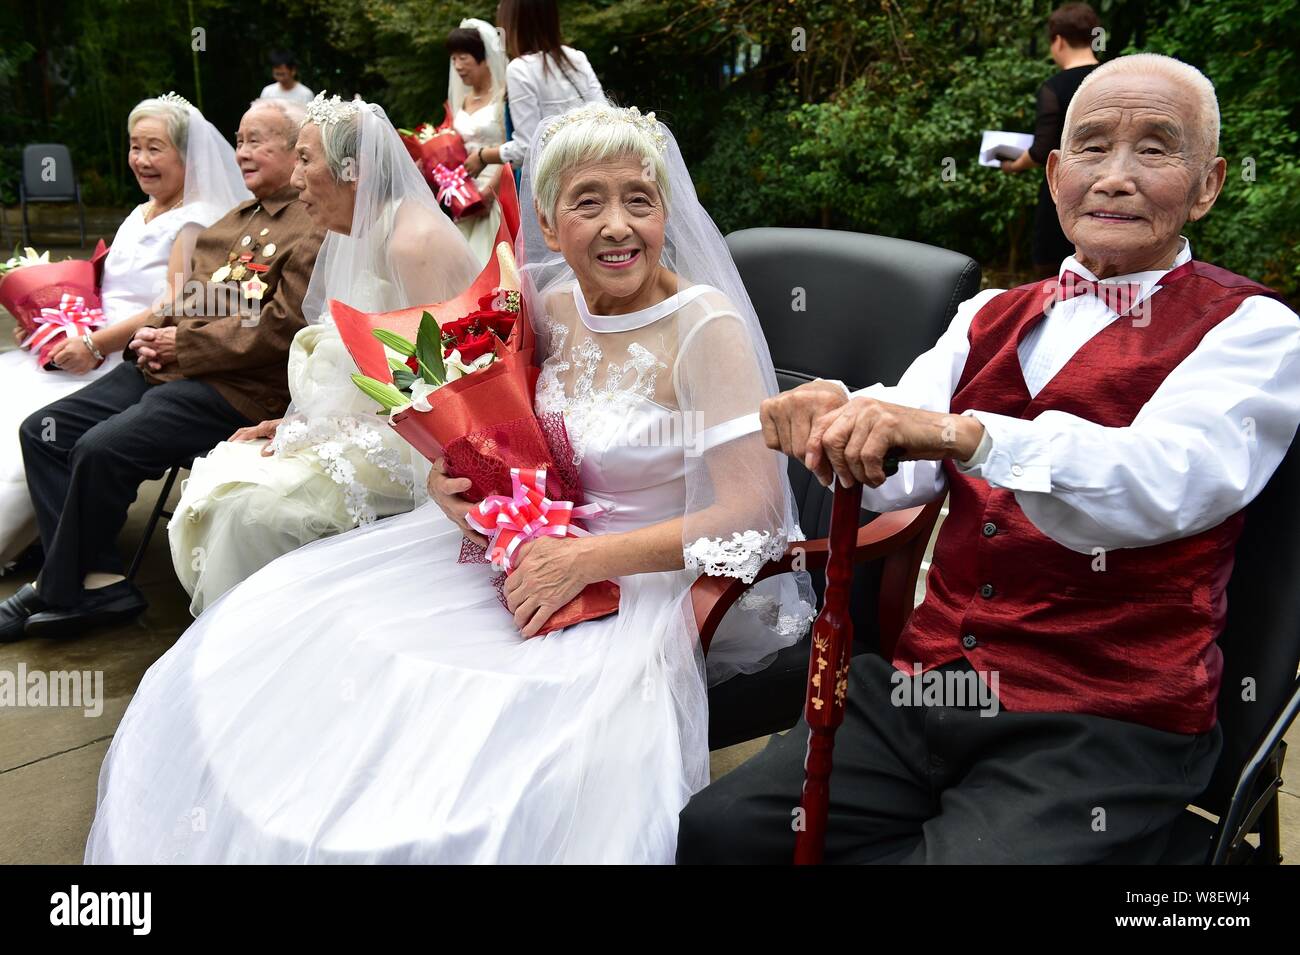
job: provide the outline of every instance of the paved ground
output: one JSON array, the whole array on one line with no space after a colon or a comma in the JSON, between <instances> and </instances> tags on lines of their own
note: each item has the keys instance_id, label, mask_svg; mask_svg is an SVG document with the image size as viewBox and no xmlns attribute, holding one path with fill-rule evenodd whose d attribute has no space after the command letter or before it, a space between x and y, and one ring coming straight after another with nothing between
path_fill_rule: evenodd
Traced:
<instances>
[{"instance_id":1,"label":"paved ground","mask_svg":"<svg viewBox=\"0 0 1300 955\"><path fill-rule=\"evenodd\" d=\"M100 671L103 675L102 713L89 717L79 708L0 708L0 863L79 863L94 807L99 768L115 729L145 670L172 644L189 623L188 598L174 577L164 529L160 528L150 543L138 580L152 602L149 611L132 624L79 638L63 640L29 640L0 646L0 671ZM1282 803L1284 853L1290 863L1300 860L1300 728L1294 727L1288 738L1294 747ZM162 482L143 485L119 542L125 552L136 547ZM714 778L732 769L763 747L764 738L713 753L712 766ZM0 577L0 600L12 594L27 577ZM9 318L0 316L0 350L11 342Z\"/></svg>"}]
</instances>

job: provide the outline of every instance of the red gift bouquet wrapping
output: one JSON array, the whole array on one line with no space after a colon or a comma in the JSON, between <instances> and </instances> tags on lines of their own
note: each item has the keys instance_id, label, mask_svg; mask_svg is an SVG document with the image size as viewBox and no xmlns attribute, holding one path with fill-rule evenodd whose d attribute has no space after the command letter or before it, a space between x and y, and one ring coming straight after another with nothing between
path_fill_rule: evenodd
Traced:
<instances>
[{"instance_id":1,"label":"red gift bouquet wrapping","mask_svg":"<svg viewBox=\"0 0 1300 955\"><path fill-rule=\"evenodd\" d=\"M482 213L486 206L476 184L464 168L467 153L462 137L451 127L450 112L442 125L436 128L427 123L417 126L411 133L402 135L403 143L436 195L439 202L446 207L453 220Z\"/></svg>"},{"instance_id":2,"label":"red gift bouquet wrapping","mask_svg":"<svg viewBox=\"0 0 1300 955\"><path fill-rule=\"evenodd\" d=\"M26 334L24 346L36 353L38 363L44 367L55 348L69 335L75 337L104 324L99 293L104 259L108 250L100 239L90 260L71 260L30 265L15 269L0 279L0 304L12 313Z\"/></svg>"},{"instance_id":3,"label":"red gift bouquet wrapping","mask_svg":"<svg viewBox=\"0 0 1300 955\"><path fill-rule=\"evenodd\" d=\"M535 337L521 306L506 342L498 345L498 359L486 367L437 388L427 395L428 411L409 408L392 416L393 427L409 444L430 461L443 457L448 474L472 481L466 498L480 502L478 518L499 528L492 538L492 563L511 573L515 548L527 540L542 536L574 536L587 533L570 521L592 513L592 507L569 507L582 501L582 487L561 415L536 416L533 397L539 368L534 364ZM387 329L414 342L421 316L427 310L443 328L466 316L492 314L484 310L500 292L500 255L509 256L508 247L501 248L470 289L448 302L376 314L364 313L335 300L330 303L331 314L344 343L363 374L380 381L393 381L383 346L372 333L375 328ZM548 619L538 635L617 612L621 592L613 581L592 583ZM466 540L461 560L484 560L485 555Z\"/></svg>"}]
</instances>

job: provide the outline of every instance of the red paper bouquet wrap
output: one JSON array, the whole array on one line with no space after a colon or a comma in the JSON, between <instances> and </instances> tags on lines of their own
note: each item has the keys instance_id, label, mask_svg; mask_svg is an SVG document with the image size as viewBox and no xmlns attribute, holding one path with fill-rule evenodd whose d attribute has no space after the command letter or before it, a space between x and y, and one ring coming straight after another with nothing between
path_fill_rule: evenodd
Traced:
<instances>
[{"instance_id":1,"label":"red paper bouquet wrap","mask_svg":"<svg viewBox=\"0 0 1300 955\"><path fill-rule=\"evenodd\" d=\"M52 351L72 332L78 338L82 330L89 330L103 324L99 289L102 278L103 261L109 250L100 239L90 260L71 260L30 265L18 268L0 279L0 304L13 315L30 341L27 346L36 352L38 362L44 367Z\"/></svg>"},{"instance_id":2,"label":"red paper bouquet wrap","mask_svg":"<svg viewBox=\"0 0 1300 955\"><path fill-rule=\"evenodd\" d=\"M429 123L419 125L411 134L402 136L403 143L442 205L446 207L453 220L482 213L486 206L477 185L464 168L467 153L462 137L446 122L435 130Z\"/></svg>"},{"instance_id":3,"label":"red paper bouquet wrap","mask_svg":"<svg viewBox=\"0 0 1300 955\"><path fill-rule=\"evenodd\" d=\"M494 495L510 496L518 487L512 470L545 471L545 502L583 503L580 480L561 415L538 417L534 411L534 393L538 372L534 358L534 335L522 308L499 358L487 367L441 386L427 396L430 411L408 409L393 416L393 426L408 443L430 461L443 457L449 474L470 479L472 487L464 496L477 502ZM495 257L472 287L449 302L376 314L366 314L335 300L329 306L340 336L363 374L381 381L393 381L384 349L371 332L377 328L387 329L414 341L422 312L429 311L441 326L479 310L483 297L491 295L500 279L499 266ZM617 612L620 593L616 583L605 581L591 584L548 619L538 635ZM467 543L461 559L486 559L474 546Z\"/></svg>"},{"instance_id":4,"label":"red paper bouquet wrap","mask_svg":"<svg viewBox=\"0 0 1300 955\"><path fill-rule=\"evenodd\" d=\"M434 190L437 199L447 210L453 221L482 214L485 210L486 204L475 181L467 172L462 162L451 168L440 162L432 164L425 172L425 176Z\"/></svg>"}]
</instances>

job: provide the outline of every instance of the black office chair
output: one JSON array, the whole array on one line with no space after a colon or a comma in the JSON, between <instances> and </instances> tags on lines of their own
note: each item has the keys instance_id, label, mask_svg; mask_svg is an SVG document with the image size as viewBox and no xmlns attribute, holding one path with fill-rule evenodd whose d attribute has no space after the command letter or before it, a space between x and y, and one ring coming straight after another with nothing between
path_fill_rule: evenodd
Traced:
<instances>
[{"instance_id":1,"label":"black office chair","mask_svg":"<svg viewBox=\"0 0 1300 955\"><path fill-rule=\"evenodd\" d=\"M156 501L139 544L132 560L127 576L128 580L134 581L144 559L148 546L160 519L164 517L171 518L174 514L165 508L167 501L181 470L190 470L195 459L191 458L173 465L167 471L163 487Z\"/></svg>"},{"instance_id":2,"label":"black office chair","mask_svg":"<svg viewBox=\"0 0 1300 955\"><path fill-rule=\"evenodd\" d=\"M979 291L980 268L972 259L962 254L906 240L830 230L759 228L730 233L726 240L760 321L774 362L779 387L784 391L818 377L843 380L850 388L896 382L913 360L932 346L950 322L959 303ZM802 711L809 652L808 638L781 651L771 665L758 673L734 677L710 690L710 748L716 749L793 727ZM863 566L855 575L852 600L856 653L879 648L878 604L881 564ZM829 527L831 496L799 462L791 460L788 471L803 531L808 539L825 538ZM813 571L813 582L820 603L824 583L820 572ZM864 525L877 515L863 511ZM925 515L932 525L937 508Z\"/></svg>"},{"instance_id":3,"label":"black office chair","mask_svg":"<svg viewBox=\"0 0 1300 955\"><path fill-rule=\"evenodd\" d=\"M27 209L30 203L75 202L78 206L81 248L85 248L85 214L79 184L68 148L61 144L30 144L23 149L22 173L19 183L23 244L30 245L30 232Z\"/></svg>"},{"instance_id":4,"label":"black office chair","mask_svg":"<svg viewBox=\"0 0 1300 955\"><path fill-rule=\"evenodd\" d=\"M1224 735L1224 747L1210 784L1193 805L1220 818L1217 824L1190 810L1176 823L1163 863L1278 864L1281 860L1278 796L1286 747L1283 737L1300 711L1300 586L1300 441L1295 442L1265 489L1248 508L1229 587L1227 621L1219 642L1224 655L1224 675L1219 700L1219 719ZM1258 848L1245 839L1250 833L1258 833Z\"/></svg>"}]
</instances>

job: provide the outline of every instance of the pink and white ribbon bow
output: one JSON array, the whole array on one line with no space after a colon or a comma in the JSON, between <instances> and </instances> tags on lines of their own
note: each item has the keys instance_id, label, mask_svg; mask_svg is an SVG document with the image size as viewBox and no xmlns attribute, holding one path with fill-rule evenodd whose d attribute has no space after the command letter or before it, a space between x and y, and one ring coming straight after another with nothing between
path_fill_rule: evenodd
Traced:
<instances>
[{"instance_id":1,"label":"pink and white ribbon bow","mask_svg":"<svg viewBox=\"0 0 1300 955\"><path fill-rule=\"evenodd\" d=\"M490 537L488 552L493 566L508 573L512 570L518 548L528 541L542 537L590 536L589 532L571 523L572 520L596 516L609 507L603 501L575 507L570 501L551 501L545 495L546 469L511 468L512 495L488 495L466 514L466 521L474 529Z\"/></svg>"},{"instance_id":2,"label":"pink and white ribbon bow","mask_svg":"<svg viewBox=\"0 0 1300 955\"><path fill-rule=\"evenodd\" d=\"M439 187L437 194L437 200L445 205L451 206L451 199L457 199L463 204L468 204L474 200L466 186L468 175L463 165L458 166L453 170L440 163L433 167L433 175Z\"/></svg>"},{"instance_id":3,"label":"pink and white ribbon bow","mask_svg":"<svg viewBox=\"0 0 1300 955\"><path fill-rule=\"evenodd\" d=\"M57 308L44 307L39 312L39 323L30 336L22 343L22 347L38 352L55 341L60 334L65 334L70 338L79 338L85 333L105 325L102 308L96 307L87 307L83 297L64 292Z\"/></svg>"}]
</instances>

